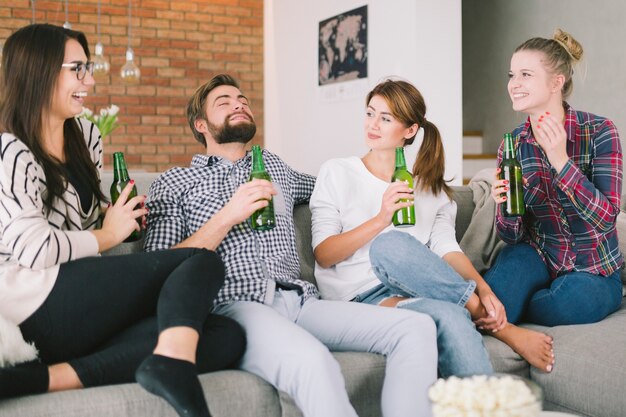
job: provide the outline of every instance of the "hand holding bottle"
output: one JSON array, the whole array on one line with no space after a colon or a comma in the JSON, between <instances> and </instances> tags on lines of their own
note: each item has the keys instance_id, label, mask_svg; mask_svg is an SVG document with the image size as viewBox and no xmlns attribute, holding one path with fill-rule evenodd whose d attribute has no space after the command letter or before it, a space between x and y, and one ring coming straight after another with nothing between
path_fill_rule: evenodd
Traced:
<instances>
[{"instance_id":1,"label":"hand holding bottle","mask_svg":"<svg viewBox=\"0 0 626 417\"><path fill-rule=\"evenodd\" d=\"M123 152L116 152L113 154L114 164L114 178L110 188L111 198L111 202L114 206L120 195L123 189L127 187L128 184L132 184L131 189L126 199L131 199L137 195L137 190L133 182L129 176L128 171ZM125 242L131 242L139 240L142 235L141 230L144 224L144 218L137 218L138 229L134 230L126 237ZM134 208L138 209L144 207L142 206L137 206Z\"/></svg>"},{"instance_id":2,"label":"hand holding bottle","mask_svg":"<svg viewBox=\"0 0 626 417\"><path fill-rule=\"evenodd\" d=\"M499 167L495 169L494 179L492 183L491 190L491 195L496 204L500 204L506 202L506 194L508 181L506 180L500 179L500 175L502 170Z\"/></svg>"},{"instance_id":3,"label":"hand holding bottle","mask_svg":"<svg viewBox=\"0 0 626 417\"><path fill-rule=\"evenodd\" d=\"M512 217L523 216L525 213L522 167L516 155L516 151L513 137L511 133L506 133L504 136L502 158L499 169L498 176L502 189L505 194L504 199L500 198L502 201L502 209L501 213L506 217Z\"/></svg>"},{"instance_id":4,"label":"hand holding bottle","mask_svg":"<svg viewBox=\"0 0 626 417\"><path fill-rule=\"evenodd\" d=\"M252 214L261 209L268 206L269 201L276 192L271 182L266 180L259 179L255 179L239 186L229 201L220 212L223 217L225 222L231 227L242 222L247 220Z\"/></svg>"},{"instance_id":5,"label":"hand holding bottle","mask_svg":"<svg viewBox=\"0 0 626 417\"><path fill-rule=\"evenodd\" d=\"M273 229L276 225L276 219L274 211L273 201L271 197L268 200L268 204L255 211L250 217L250 226L253 230L260 231L265 231ZM249 179L250 182L256 180L266 180L271 182L271 176L265 167L262 150L259 145L252 145L252 167Z\"/></svg>"},{"instance_id":6,"label":"hand holding bottle","mask_svg":"<svg viewBox=\"0 0 626 417\"><path fill-rule=\"evenodd\" d=\"M144 206L145 196L141 195L135 196L129 199L134 187L134 181L131 180L123 189L114 205L109 206L104 217L102 228L98 230L93 231L98 241L100 252L110 249L123 241L135 231L140 231L140 226L137 220L146 215L148 211Z\"/></svg>"},{"instance_id":7,"label":"hand holding bottle","mask_svg":"<svg viewBox=\"0 0 626 417\"><path fill-rule=\"evenodd\" d=\"M398 210L412 206L414 197L413 191L406 182L397 181L391 183L383 195L381 204L381 208L377 216L384 223L385 227L391 223L394 215Z\"/></svg>"},{"instance_id":8,"label":"hand holding bottle","mask_svg":"<svg viewBox=\"0 0 626 417\"><path fill-rule=\"evenodd\" d=\"M404 182L411 190L413 187L413 181L414 183L413 175L407 170L406 165L403 147L397 147L395 151L395 169L391 179L392 182ZM392 220L395 227L409 227L415 225L415 213L413 205L413 195L411 195L411 200L409 201L405 198L400 200L401 202L411 202L409 206L401 208L394 213Z\"/></svg>"},{"instance_id":9,"label":"hand holding bottle","mask_svg":"<svg viewBox=\"0 0 626 417\"><path fill-rule=\"evenodd\" d=\"M503 203L506 199L506 193L508 190L508 181L500 179L502 171L500 167L495 169L494 178L491 188L491 195L494 200L497 204ZM526 178L522 176L522 182L523 186L526 186L527 182Z\"/></svg>"}]
</instances>

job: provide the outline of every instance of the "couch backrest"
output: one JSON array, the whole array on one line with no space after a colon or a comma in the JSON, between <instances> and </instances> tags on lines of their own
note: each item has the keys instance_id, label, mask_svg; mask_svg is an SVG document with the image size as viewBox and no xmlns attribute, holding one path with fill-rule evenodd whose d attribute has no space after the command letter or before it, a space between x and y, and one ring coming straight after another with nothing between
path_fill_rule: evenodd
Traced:
<instances>
[{"instance_id":1,"label":"couch backrest","mask_svg":"<svg viewBox=\"0 0 626 417\"><path fill-rule=\"evenodd\" d=\"M296 239L297 247L300 258L302 278L310 282L315 283L314 272L314 257L311 244L312 239L311 234L311 213L308 204L302 204L294 208L294 219L296 231ZM457 241L460 241L470 222L474 208L473 195L471 189L465 186L455 186L453 198L457 202L456 235Z\"/></svg>"},{"instance_id":2,"label":"couch backrest","mask_svg":"<svg viewBox=\"0 0 626 417\"><path fill-rule=\"evenodd\" d=\"M294 207L294 217L296 232L296 239L297 249L300 257L302 278L314 283L314 257L311 245L311 214L307 204ZM461 240L471 220L475 206L471 189L466 186L452 186L454 193L453 198L457 202L456 233L457 242ZM128 174L136 183L139 194L147 194L151 183L160 173L132 171ZM106 254L114 255L142 251L142 241L118 245ZM112 171L105 171L102 176L101 183L105 195L109 196L109 188L113 178ZM622 211L617 219L617 225L618 235L622 236L626 235L626 212ZM626 238L620 240L620 250L626 255ZM626 286L626 269L622 269L621 278ZM626 194L622 198L622 210L626 207Z\"/></svg>"}]
</instances>

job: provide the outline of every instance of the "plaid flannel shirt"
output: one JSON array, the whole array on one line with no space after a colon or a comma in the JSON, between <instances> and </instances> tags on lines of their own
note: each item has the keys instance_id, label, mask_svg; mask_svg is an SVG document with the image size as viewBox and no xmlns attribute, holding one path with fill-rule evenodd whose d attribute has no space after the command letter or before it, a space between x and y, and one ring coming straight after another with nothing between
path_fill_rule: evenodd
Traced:
<instances>
[{"instance_id":1,"label":"plaid flannel shirt","mask_svg":"<svg viewBox=\"0 0 626 417\"><path fill-rule=\"evenodd\" d=\"M622 151L617 129L610 120L588 113L574 110L565 102L565 130L567 134L567 152L570 158L561 172L557 174L533 136L529 119L513 131L517 156L522 166L523 177L528 181L524 187L524 198L527 213L521 218L508 218L503 216L501 207L497 208L496 219L497 233L506 243L527 242L537 249L544 259L553 278L571 271L582 271L607 277L621 267L623 259L618 246L618 239L615 227L620 208L620 199L622 188ZM503 144L498 150L498 166L502 158Z\"/></svg>"},{"instance_id":2,"label":"plaid flannel shirt","mask_svg":"<svg viewBox=\"0 0 626 417\"><path fill-rule=\"evenodd\" d=\"M263 154L265 166L278 193L273 199L277 227L268 231L254 231L247 221L234 226L225 237L216 250L223 260L226 268L226 280L216 299L216 306L233 301L252 301L264 303L271 303L276 285L301 291L305 299L318 296L316 286L300 279L300 266L295 240L295 229L293 221L293 205L308 201L314 187L315 177L297 172L284 163L279 157L265 150ZM170 248L193 234L227 203L240 185L248 181L251 170L251 153L234 162L216 156L195 155L189 168L174 168L161 175L150 188L147 206L149 210L148 227L144 249L150 251Z\"/></svg>"}]
</instances>

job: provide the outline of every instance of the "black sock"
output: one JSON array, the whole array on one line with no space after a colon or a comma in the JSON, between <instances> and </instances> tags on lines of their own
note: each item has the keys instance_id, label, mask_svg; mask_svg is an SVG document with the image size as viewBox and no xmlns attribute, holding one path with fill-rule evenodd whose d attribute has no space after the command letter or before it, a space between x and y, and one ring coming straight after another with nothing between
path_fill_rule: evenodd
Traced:
<instances>
[{"instance_id":1,"label":"black sock","mask_svg":"<svg viewBox=\"0 0 626 417\"><path fill-rule=\"evenodd\" d=\"M146 358L138 368L135 375L138 383L149 392L165 399L176 411L182 417L210 417L210 415L198 377L196 367L194 363L154 354Z\"/></svg>"},{"instance_id":2,"label":"black sock","mask_svg":"<svg viewBox=\"0 0 626 417\"><path fill-rule=\"evenodd\" d=\"M49 377L48 366L37 361L33 361L6 368L0 368L0 399L2 399L27 395L44 393L48 391L49 381Z\"/></svg>"}]
</instances>

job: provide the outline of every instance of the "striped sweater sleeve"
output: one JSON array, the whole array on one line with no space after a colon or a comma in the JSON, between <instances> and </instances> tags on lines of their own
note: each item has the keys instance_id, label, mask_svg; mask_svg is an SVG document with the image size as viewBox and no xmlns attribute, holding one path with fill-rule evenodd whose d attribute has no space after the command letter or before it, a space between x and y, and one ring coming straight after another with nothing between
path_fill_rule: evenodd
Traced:
<instances>
[{"instance_id":1,"label":"striped sweater sleeve","mask_svg":"<svg viewBox=\"0 0 626 417\"><path fill-rule=\"evenodd\" d=\"M51 225L46 217L41 192L46 187L42 169L26 146L20 140L9 134L3 133L0 137L0 229L2 244L11 251L12 257L22 266L37 270L44 269L67 261L97 254L98 246L95 236L90 231L74 230L61 230Z\"/></svg>"}]
</instances>

